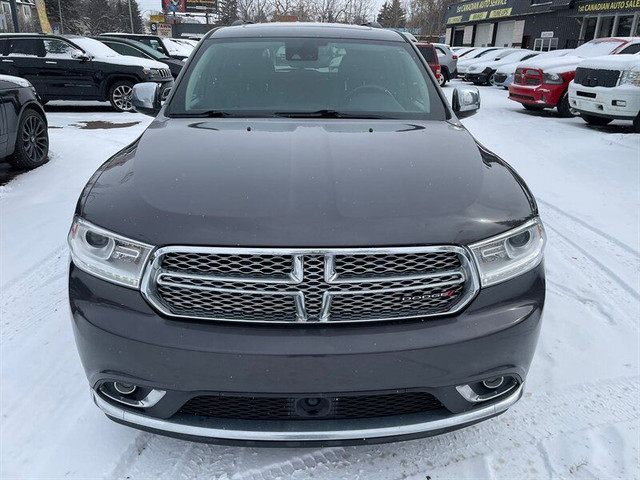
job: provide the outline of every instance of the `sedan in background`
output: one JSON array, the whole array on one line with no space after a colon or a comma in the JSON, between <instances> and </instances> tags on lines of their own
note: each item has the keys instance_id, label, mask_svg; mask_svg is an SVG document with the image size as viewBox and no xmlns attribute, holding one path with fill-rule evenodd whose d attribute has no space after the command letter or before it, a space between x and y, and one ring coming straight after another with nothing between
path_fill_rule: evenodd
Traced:
<instances>
[{"instance_id":1,"label":"sedan in background","mask_svg":"<svg viewBox=\"0 0 640 480\"><path fill-rule=\"evenodd\" d=\"M0 160L7 160L14 168L27 170L35 168L47 162L49 142L47 119L41 103L35 89L29 81L22 78L4 75L0 75Z\"/></svg>"},{"instance_id":2,"label":"sedan in background","mask_svg":"<svg viewBox=\"0 0 640 480\"><path fill-rule=\"evenodd\" d=\"M151 59L163 63L168 66L174 79L177 77L184 65L184 61L172 58L151 47L144 43L133 40L123 38L113 37L98 36L93 38L101 42L113 50L122 55Z\"/></svg>"},{"instance_id":3,"label":"sedan in background","mask_svg":"<svg viewBox=\"0 0 640 480\"><path fill-rule=\"evenodd\" d=\"M457 68L458 76L464 77L465 72L469 66L477 61L494 60L498 58L498 54L507 49L498 47L484 47L480 48L477 48L473 51L466 54L458 59ZM509 50L516 50L514 49L508 49Z\"/></svg>"},{"instance_id":4,"label":"sedan in background","mask_svg":"<svg viewBox=\"0 0 640 480\"><path fill-rule=\"evenodd\" d=\"M497 69L498 68L503 65L521 61L538 55L538 53L527 49L523 49L514 51L501 58L496 60L492 59L476 62L469 66L465 75L464 80L479 85L491 85L494 81L494 75Z\"/></svg>"}]
</instances>

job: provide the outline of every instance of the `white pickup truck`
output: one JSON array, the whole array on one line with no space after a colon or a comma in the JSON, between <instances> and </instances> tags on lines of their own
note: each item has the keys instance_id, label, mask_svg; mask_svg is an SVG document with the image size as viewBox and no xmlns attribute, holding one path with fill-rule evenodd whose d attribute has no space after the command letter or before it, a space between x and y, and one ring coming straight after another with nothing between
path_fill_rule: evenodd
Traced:
<instances>
[{"instance_id":1,"label":"white pickup truck","mask_svg":"<svg viewBox=\"0 0 640 480\"><path fill-rule=\"evenodd\" d=\"M634 131L640 133L640 54L621 54L590 58L579 64L574 80L569 86L569 97L570 107L579 112L580 116L590 125L605 125L616 119L633 120Z\"/></svg>"}]
</instances>

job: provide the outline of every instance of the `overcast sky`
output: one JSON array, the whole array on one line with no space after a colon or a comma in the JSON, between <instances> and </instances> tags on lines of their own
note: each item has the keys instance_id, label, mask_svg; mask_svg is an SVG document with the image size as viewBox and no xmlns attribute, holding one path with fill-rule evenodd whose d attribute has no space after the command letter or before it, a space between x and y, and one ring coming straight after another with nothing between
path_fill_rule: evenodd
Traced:
<instances>
[{"instance_id":1,"label":"overcast sky","mask_svg":"<svg viewBox=\"0 0 640 480\"><path fill-rule=\"evenodd\" d=\"M136 0L143 15L144 18L149 15L150 11L152 12L161 11L162 0ZM377 12L384 1L385 0L375 0L374 4L375 12Z\"/></svg>"}]
</instances>

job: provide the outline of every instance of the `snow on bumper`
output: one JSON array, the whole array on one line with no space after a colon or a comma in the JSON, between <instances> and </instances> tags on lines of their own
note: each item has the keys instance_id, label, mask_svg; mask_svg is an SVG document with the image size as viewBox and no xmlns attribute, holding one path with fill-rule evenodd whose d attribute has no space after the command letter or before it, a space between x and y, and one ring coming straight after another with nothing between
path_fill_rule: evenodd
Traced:
<instances>
[{"instance_id":1,"label":"snow on bumper","mask_svg":"<svg viewBox=\"0 0 640 480\"><path fill-rule=\"evenodd\" d=\"M581 112L609 118L632 119L640 112L640 88L629 85L619 86L611 88L603 87L589 87L581 85L577 85L572 82L569 87L569 99L571 107Z\"/></svg>"}]
</instances>

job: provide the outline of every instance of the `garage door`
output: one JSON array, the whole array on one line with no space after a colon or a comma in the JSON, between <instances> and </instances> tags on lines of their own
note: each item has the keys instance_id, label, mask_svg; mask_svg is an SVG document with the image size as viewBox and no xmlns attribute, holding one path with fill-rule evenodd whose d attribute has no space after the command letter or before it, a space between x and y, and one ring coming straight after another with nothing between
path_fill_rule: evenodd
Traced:
<instances>
[{"instance_id":1,"label":"garage door","mask_svg":"<svg viewBox=\"0 0 640 480\"><path fill-rule=\"evenodd\" d=\"M507 22L502 22L498 23L495 44L495 46L500 47L511 47L513 40L515 21L509 21Z\"/></svg>"},{"instance_id":2,"label":"garage door","mask_svg":"<svg viewBox=\"0 0 640 480\"><path fill-rule=\"evenodd\" d=\"M476 30L475 37L474 46L479 47L484 47L489 45L491 41L492 37L493 24L480 24L476 26Z\"/></svg>"}]
</instances>

